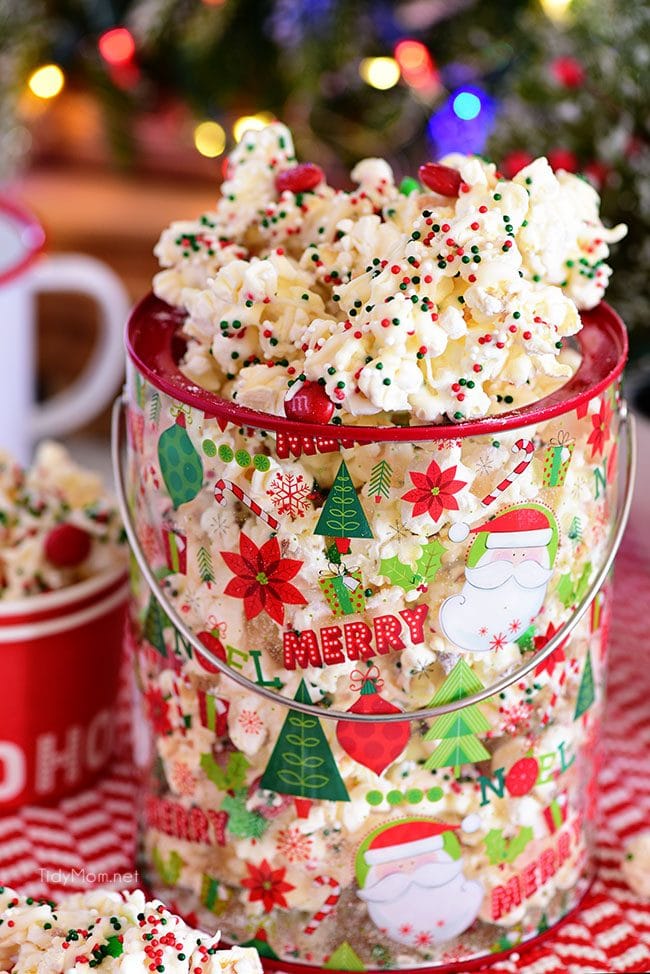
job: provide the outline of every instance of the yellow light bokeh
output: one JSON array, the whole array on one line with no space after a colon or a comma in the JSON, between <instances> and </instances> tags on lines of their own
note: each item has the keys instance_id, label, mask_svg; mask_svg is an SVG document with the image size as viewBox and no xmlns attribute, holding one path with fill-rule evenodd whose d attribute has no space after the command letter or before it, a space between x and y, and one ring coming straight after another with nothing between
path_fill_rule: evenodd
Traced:
<instances>
[{"instance_id":1,"label":"yellow light bokeh","mask_svg":"<svg viewBox=\"0 0 650 974\"><path fill-rule=\"evenodd\" d=\"M261 130L275 120L271 112L263 111L255 114L242 116L236 120L233 126L233 135L236 142L240 142L246 131L251 130Z\"/></svg>"},{"instance_id":2,"label":"yellow light bokeh","mask_svg":"<svg viewBox=\"0 0 650 974\"><path fill-rule=\"evenodd\" d=\"M541 7L546 15L552 20L558 22L562 22L567 20L570 14L570 7L573 0L540 0Z\"/></svg>"},{"instance_id":3,"label":"yellow light bokeh","mask_svg":"<svg viewBox=\"0 0 650 974\"><path fill-rule=\"evenodd\" d=\"M36 97L43 99L50 99L56 97L64 87L65 79L63 72L59 66L55 64L47 64L36 69L30 76L27 83L30 90Z\"/></svg>"},{"instance_id":4,"label":"yellow light bokeh","mask_svg":"<svg viewBox=\"0 0 650 974\"><path fill-rule=\"evenodd\" d=\"M214 158L222 154L226 145L226 133L222 126L214 121L205 121L196 126L194 133L194 144L199 153L208 158Z\"/></svg>"},{"instance_id":5,"label":"yellow light bokeh","mask_svg":"<svg viewBox=\"0 0 650 974\"><path fill-rule=\"evenodd\" d=\"M362 60L359 67L359 72L360 76L364 82L373 87L380 90L386 90L395 86L398 82L400 78L400 68L396 60L391 57L382 56L380 57L369 57Z\"/></svg>"}]
</instances>

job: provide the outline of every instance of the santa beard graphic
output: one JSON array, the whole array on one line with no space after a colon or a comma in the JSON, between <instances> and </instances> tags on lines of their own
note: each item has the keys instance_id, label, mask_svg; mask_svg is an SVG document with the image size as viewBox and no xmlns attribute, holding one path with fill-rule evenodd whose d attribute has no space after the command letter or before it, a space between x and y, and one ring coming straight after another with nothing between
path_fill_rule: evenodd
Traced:
<instances>
[{"instance_id":1,"label":"santa beard graphic","mask_svg":"<svg viewBox=\"0 0 650 974\"><path fill-rule=\"evenodd\" d=\"M476 566L465 570L466 581L460 594L449 598L442 604L439 615L440 627L445 636L457 646L470 652L479 653L496 650L519 637L539 613L545 598L547 585L552 575L548 550L543 547L488 550L479 560Z\"/></svg>"},{"instance_id":2,"label":"santa beard graphic","mask_svg":"<svg viewBox=\"0 0 650 974\"><path fill-rule=\"evenodd\" d=\"M396 863L389 864L393 871L386 873L385 867L373 866L369 869L364 888L357 893L365 903L372 922L392 940L407 945L424 947L448 941L468 928L474 920L479 910L483 896L482 886L477 882L466 879L462 871L462 859L454 860L443 849L435 853L419 857L411 871L406 871Z\"/></svg>"}]
</instances>

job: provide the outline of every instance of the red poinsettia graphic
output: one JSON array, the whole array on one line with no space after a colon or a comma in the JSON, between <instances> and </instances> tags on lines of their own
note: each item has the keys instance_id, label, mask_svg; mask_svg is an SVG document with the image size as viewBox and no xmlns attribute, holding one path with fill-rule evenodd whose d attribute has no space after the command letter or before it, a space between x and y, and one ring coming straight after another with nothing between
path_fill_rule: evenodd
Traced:
<instances>
[{"instance_id":1,"label":"red poinsettia graphic","mask_svg":"<svg viewBox=\"0 0 650 974\"><path fill-rule=\"evenodd\" d=\"M568 640L568 636L548 657L538 664L534 672L536 676L544 672L548 672L549 676L552 676L556 666L566 661L566 656L564 652L564 648ZM549 623L546 631L543 635L535 636L534 641L534 646L536 651L540 650L548 643L558 630L556 628L553 623Z\"/></svg>"},{"instance_id":2,"label":"red poinsettia graphic","mask_svg":"<svg viewBox=\"0 0 650 974\"><path fill-rule=\"evenodd\" d=\"M148 718L156 734L162 735L171 732L173 728L169 716L169 705L162 692L157 686L149 686L144 695L144 702Z\"/></svg>"},{"instance_id":3,"label":"red poinsettia graphic","mask_svg":"<svg viewBox=\"0 0 650 974\"><path fill-rule=\"evenodd\" d=\"M289 905L284 895L294 889L293 885L285 881L286 867L273 870L267 860L263 859L258 867L251 863L245 863L249 875L241 881L241 885L249 890L249 902L262 901L264 908L267 912L276 907L288 908Z\"/></svg>"},{"instance_id":4,"label":"red poinsettia graphic","mask_svg":"<svg viewBox=\"0 0 650 974\"><path fill-rule=\"evenodd\" d=\"M289 580L295 577L302 566L302 561L283 558L277 538L273 537L259 547L242 531L240 538L240 554L222 551L221 556L236 577L230 580L224 591L226 595L243 599L246 618L250 620L263 611L279 624L284 623L284 604L304 605L308 602L300 592Z\"/></svg>"},{"instance_id":5,"label":"red poinsettia graphic","mask_svg":"<svg viewBox=\"0 0 650 974\"><path fill-rule=\"evenodd\" d=\"M455 465L443 471L433 458L425 472L411 471L409 475L414 486L401 498L413 504L413 516L428 513L434 521L438 520L444 510L458 510L458 503L454 495L466 486L466 482L454 479L457 469Z\"/></svg>"},{"instance_id":6,"label":"red poinsettia graphic","mask_svg":"<svg viewBox=\"0 0 650 974\"><path fill-rule=\"evenodd\" d=\"M591 460L597 455L602 455L605 444L610 437L610 429L613 412L606 399L602 398L601 404L599 412L592 415L591 418L593 428L589 436L587 442L592 446Z\"/></svg>"}]
</instances>

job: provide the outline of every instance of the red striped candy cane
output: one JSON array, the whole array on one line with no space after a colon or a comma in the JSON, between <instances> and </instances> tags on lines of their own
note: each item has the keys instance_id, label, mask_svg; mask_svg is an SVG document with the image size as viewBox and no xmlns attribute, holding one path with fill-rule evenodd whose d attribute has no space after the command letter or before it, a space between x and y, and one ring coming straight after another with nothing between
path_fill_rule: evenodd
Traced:
<instances>
[{"instance_id":1,"label":"red striped candy cane","mask_svg":"<svg viewBox=\"0 0 650 974\"><path fill-rule=\"evenodd\" d=\"M520 438L515 443L512 448L513 454L523 450L526 455L514 468L496 487L493 493L488 494L483 498L482 503L486 507L495 501L499 493L502 493L508 489L516 478L520 476L528 467L532 459L534 451L534 446L531 440Z\"/></svg>"},{"instance_id":2,"label":"red striped candy cane","mask_svg":"<svg viewBox=\"0 0 650 974\"><path fill-rule=\"evenodd\" d=\"M187 736L187 727L185 722L181 699L181 688L176 676L173 677L172 684L172 693L174 700L174 708L175 708L178 720L178 728L183 736Z\"/></svg>"},{"instance_id":3,"label":"red striped candy cane","mask_svg":"<svg viewBox=\"0 0 650 974\"><path fill-rule=\"evenodd\" d=\"M340 884L336 879L326 876L320 875L314 878L315 883L321 886L329 887L331 891L322 907L317 911L304 929L304 932L307 936L313 934L324 920L332 913L340 898L341 892L341 888Z\"/></svg>"},{"instance_id":4,"label":"red striped candy cane","mask_svg":"<svg viewBox=\"0 0 650 974\"><path fill-rule=\"evenodd\" d=\"M279 526L279 521L274 517L268 513L255 501L251 498L236 484L228 480L220 479L215 483L214 492L215 500L219 503L224 502L224 491L228 490L250 510L265 523L269 525L273 530L277 530Z\"/></svg>"}]
</instances>

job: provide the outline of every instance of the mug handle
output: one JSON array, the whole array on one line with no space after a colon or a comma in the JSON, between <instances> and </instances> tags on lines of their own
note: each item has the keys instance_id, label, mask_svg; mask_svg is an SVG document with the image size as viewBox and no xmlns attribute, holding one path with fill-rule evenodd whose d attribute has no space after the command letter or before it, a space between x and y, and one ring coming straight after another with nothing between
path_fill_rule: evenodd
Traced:
<instances>
[{"instance_id":1,"label":"mug handle","mask_svg":"<svg viewBox=\"0 0 650 974\"><path fill-rule=\"evenodd\" d=\"M83 425L99 413L113 397L123 375L124 367L123 332L131 305L127 292L116 274L102 262L86 255L76 254L63 254L44 257L32 270L30 285L33 292L55 293L64 291L84 294L94 299L100 311L99 334L89 361L83 371L69 387L34 407L30 419L30 436L32 441L65 435Z\"/></svg>"}]
</instances>

